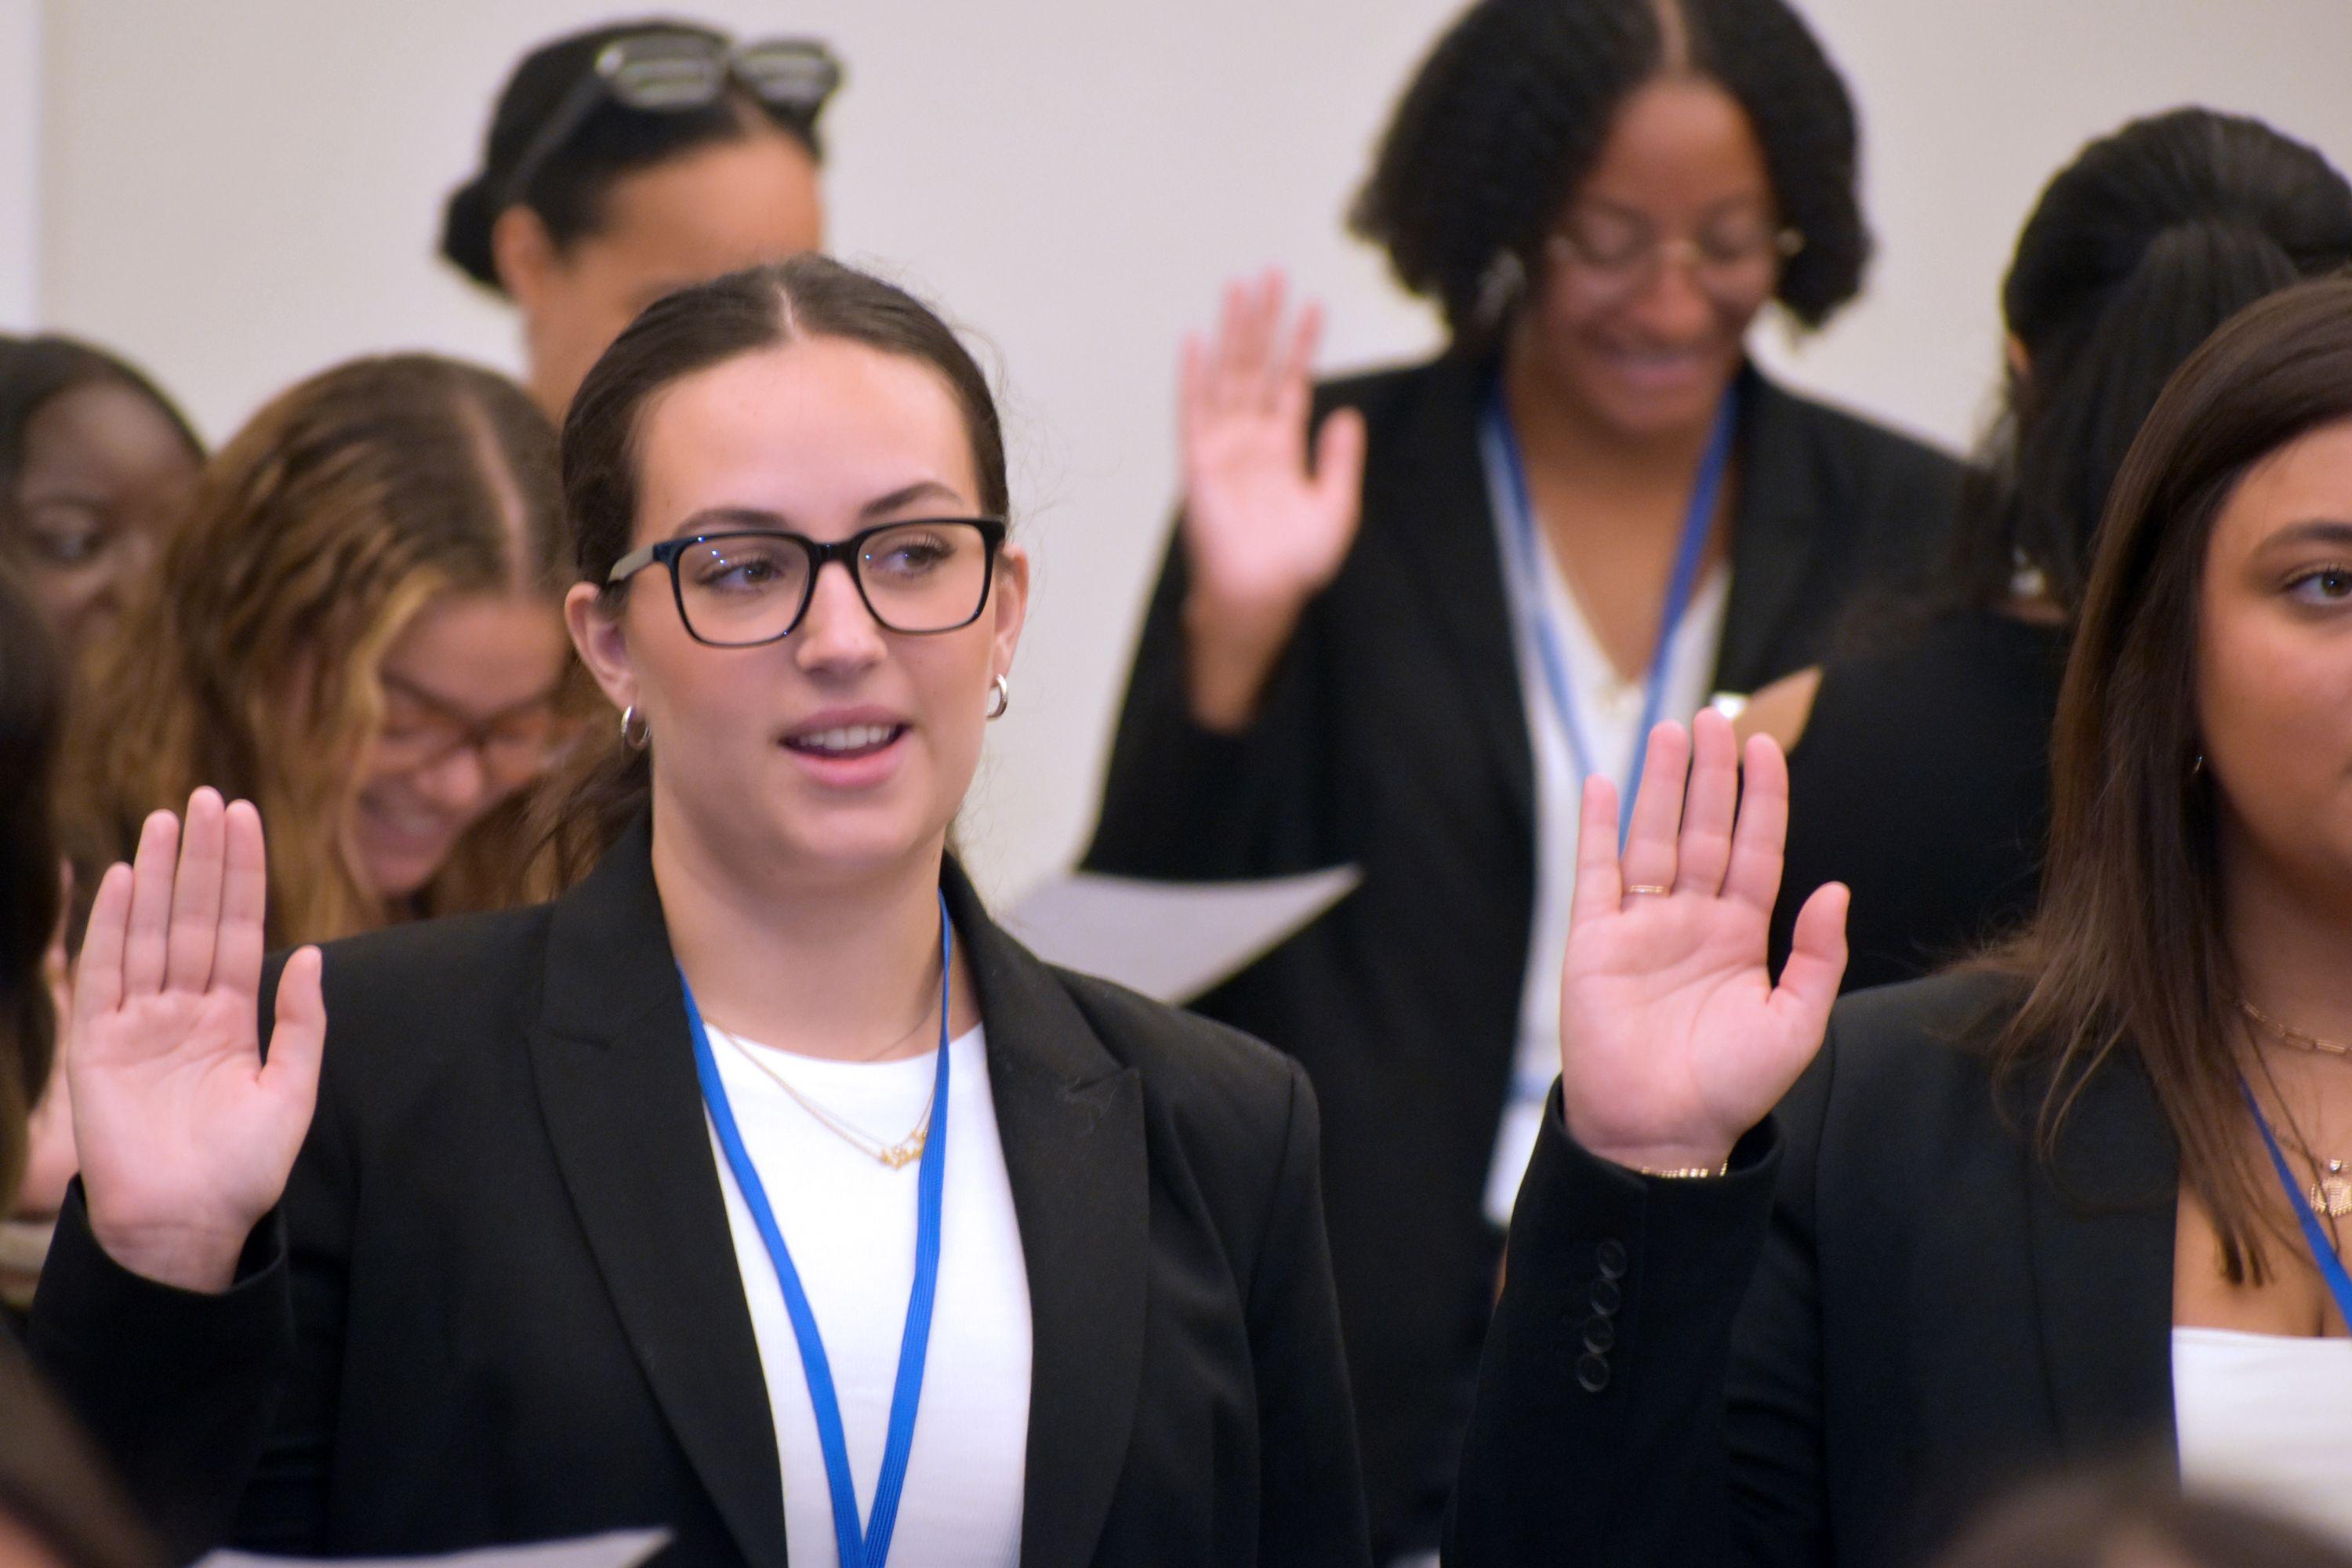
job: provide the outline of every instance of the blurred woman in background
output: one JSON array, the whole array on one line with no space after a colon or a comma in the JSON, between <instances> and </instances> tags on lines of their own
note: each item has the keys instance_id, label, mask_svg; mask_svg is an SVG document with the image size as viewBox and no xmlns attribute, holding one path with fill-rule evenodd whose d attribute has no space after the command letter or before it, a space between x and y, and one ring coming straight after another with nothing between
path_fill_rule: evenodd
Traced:
<instances>
[{"instance_id":1,"label":"blurred woman in background","mask_svg":"<svg viewBox=\"0 0 2352 1568\"><path fill-rule=\"evenodd\" d=\"M142 373L103 350L63 337L0 341L0 557L14 563L74 660L119 614L126 595L152 568L166 533L184 507L205 455L202 443L181 412Z\"/></svg>"},{"instance_id":2,"label":"blurred woman in background","mask_svg":"<svg viewBox=\"0 0 2352 1568\"><path fill-rule=\"evenodd\" d=\"M2315 151L2249 119L2189 108L2135 122L2087 147L2046 189L2021 234L2001 298L2011 365L2004 413L1936 598L1842 656L1760 692L1739 721L1792 749L1787 889L1774 921L1774 962L1786 956L1801 890L1840 880L1853 891L1847 989L1906 979L2008 930L2032 909L2048 813L2048 743L2065 651L2093 554L2095 531L2123 455L2169 374L2223 320L2267 292L2352 264L2352 186Z\"/></svg>"},{"instance_id":3,"label":"blurred woman in background","mask_svg":"<svg viewBox=\"0 0 2352 1568\"><path fill-rule=\"evenodd\" d=\"M1184 514L1150 607L1115 743L1091 867L1181 880L1260 877L1350 861L1363 882L1337 910L1199 1004L1304 1061L1324 1106L1331 1235L1381 1553L1433 1547L1457 1424L1493 1289L1499 1235L1557 1059L1557 972L1584 777L1629 775L1650 720L1687 717L1718 690L1748 691L1823 656L1831 628L1856 594L1922 571L1943 548L1961 471L1940 452L1775 385L1748 361L1748 331L1774 300L1801 327L1819 326L1860 290L1868 254L1851 99L1817 38L1781 0L1480 0L1439 42L1404 93L1353 216L1408 288L1442 306L1452 342L1434 362L1309 388L1316 315L1287 321L1278 279L1231 289L1214 342L1184 356Z\"/></svg>"},{"instance_id":4,"label":"blurred woman in background","mask_svg":"<svg viewBox=\"0 0 2352 1568\"><path fill-rule=\"evenodd\" d=\"M824 46L803 38L737 43L718 31L677 21L646 20L591 28L545 43L523 58L499 96L488 133L481 170L447 199L440 251L472 279L514 301L523 319L530 389L551 418L559 422L588 365L637 313L663 293L747 266L819 248L824 236L817 121L842 73Z\"/></svg>"},{"instance_id":5,"label":"blurred woman in background","mask_svg":"<svg viewBox=\"0 0 2352 1568\"><path fill-rule=\"evenodd\" d=\"M578 689L558 607L566 552L552 426L518 386L486 370L428 355L359 359L305 381L266 405L211 462L153 584L102 652L68 731L67 803L74 853L90 873L131 851L149 811L180 805L200 784L258 803L273 829L268 923L272 944L342 936L414 916L503 904L525 894L525 799L564 728L567 691Z\"/></svg>"},{"instance_id":6,"label":"blurred woman in background","mask_svg":"<svg viewBox=\"0 0 2352 1568\"><path fill-rule=\"evenodd\" d=\"M58 1019L57 1006L62 910L54 776L64 718L66 668L41 606L12 570L0 566L0 1215L11 1216L0 1222L0 1316L19 1314L28 1306L49 1226L72 1169L70 1127L58 1114L63 1100L51 1093ZM37 1111L45 1111L38 1132L33 1125Z\"/></svg>"}]
</instances>

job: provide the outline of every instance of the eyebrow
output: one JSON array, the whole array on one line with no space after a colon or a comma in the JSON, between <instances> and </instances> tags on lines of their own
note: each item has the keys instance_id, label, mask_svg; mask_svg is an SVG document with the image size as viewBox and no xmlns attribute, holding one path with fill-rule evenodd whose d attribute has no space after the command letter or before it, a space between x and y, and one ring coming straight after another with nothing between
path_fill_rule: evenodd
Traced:
<instances>
[{"instance_id":1,"label":"eyebrow","mask_svg":"<svg viewBox=\"0 0 2352 1568\"><path fill-rule=\"evenodd\" d=\"M2313 519L2291 524L2273 532L2263 541L2261 547L2264 551L2306 543L2318 543L2352 547L2352 521Z\"/></svg>"},{"instance_id":2,"label":"eyebrow","mask_svg":"<svg viewBox=\"0 0 2352 1568\"><path fill-rule=\"evenodd\" d=\"M672 531L671 538L689 537L698 534L736 529L791 531L792 521L785 514L760 508L730 506L699 510L683 520ZM857 515L860 521L876 521L918 502L944 499L961 512L970 509L970 503L953 489L937 480L921 479L872 500L861 507Z\"/></svg>"}]
</instances>

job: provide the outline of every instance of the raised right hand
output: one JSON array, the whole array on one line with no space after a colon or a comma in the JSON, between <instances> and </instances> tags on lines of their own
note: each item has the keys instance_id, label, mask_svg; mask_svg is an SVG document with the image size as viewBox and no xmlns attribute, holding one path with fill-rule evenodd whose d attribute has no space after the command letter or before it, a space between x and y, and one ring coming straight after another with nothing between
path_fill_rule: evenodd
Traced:
<instances>
[{"instance_id":1,"label":"raised right hand","mask_svg":"<svg viewBox=\"0 0 2352 1568\"><path fill-rule=\"evenodd\" d=\"M1195 708L1206 721L1244 721L1307 603L1333 579L1352 543L1360 517L1366 430L1360 414L1343 408L1325 418L1309 459L1310 374L1321 325L1319 309L1309 303L1285 331L1284 282L1277 272L1252 283L1229 284L1220 321L1211 342L1189 335L1183 346L1181 398L1185 498L1183 541L1191 580L1186 618Z\"/></svg>"},{"instance_id":2,"label":"raised right hand","mask_svg":"<svg viewBox=\"0 0 2352 1568\"><path fill-rule=\"evenodd\" d=\"M226 805L208 787L189 799L184 842L173 814L159 810L144 822L133 866L114 865L99 886L75 980L67 1050L75 1135L92 1230L111 1258L135 1273L187 1289L225 1290L252 1227L278 1200L313 1113L326 1024L319 949L306 946L288 959L278 984L271 1047L266 1065L259 1053L257 1012L267 879L261 821L250 803Z\"/></svg>"},{"instance_id":3,"label":"raised right hand","mask_svg":"<svg viewBox=\"0 0 2352 1568\"><path fill-rule=\"evenodd\" d=\"M1655 1170L1717 1169L1739 1137L1770 1112L1820 1048L1845 962L1846 889L1833 882L1814 891L1800 912L1779 984L1773 984L1766 962L1768 923L1779 890L1789 805L1787 769L1779 746L1763 735L1747 742L1743 792L1739 749L1727 720L1710 710L1698 714L1690 731L1663 723L1649 737L1643 780L1621 858L1615 788L1603 777L1586 781L1562 993L1562 1101L1569 1130L1584 1149L1622 1164Z\"/></svg>"}]
</instances>

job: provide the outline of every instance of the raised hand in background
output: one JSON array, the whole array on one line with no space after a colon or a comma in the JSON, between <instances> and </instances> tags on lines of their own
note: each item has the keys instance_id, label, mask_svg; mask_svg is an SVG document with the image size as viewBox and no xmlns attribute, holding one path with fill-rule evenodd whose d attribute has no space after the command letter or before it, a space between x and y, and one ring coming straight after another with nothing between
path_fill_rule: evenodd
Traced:
<instances>
[{"instance_id":1,"label":"raised hand in background","mask_svg":"<svg viewBox=\"0 0 2352 1568\"><path fill-rule=\"evenodd\" d=\"M1228 284L1221 318L1211 340L1189 334L1181 350L1181 426L1185 494L1182 543L1190 579L1184 615L1191 704L1195 719L1211 729L1244 729L1307 604L1330 582L1353 542L1360 517L1366 428L1360 414L1344 408L1327 416L1309 447L1311 371L1321 326L1320 310L1310 302L1286 323L1284 279L1271 271L1256 281Z\"/></svg>"}]
</instances>

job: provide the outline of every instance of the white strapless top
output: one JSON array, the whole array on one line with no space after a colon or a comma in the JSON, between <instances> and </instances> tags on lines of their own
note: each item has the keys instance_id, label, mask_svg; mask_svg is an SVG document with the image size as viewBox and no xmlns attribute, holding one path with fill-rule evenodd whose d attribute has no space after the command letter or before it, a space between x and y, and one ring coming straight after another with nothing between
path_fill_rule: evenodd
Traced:
<instances>
[{"instance_id":1,"label":"white strapless top","mask_svg":"<svg viewBox=\"0 0 2352 1568\"><path fill-rule=\"evenodd\" d=\"M2352 1453L2352 1340L2261 1334L2207 1328L2176 1327L2172 1331L2173 1387L2181 1476L2184 1487L2266 1507L2352 1545L2352 1481L2347 1481L2346 1458Z\"/></svg>"}]
</instances>

